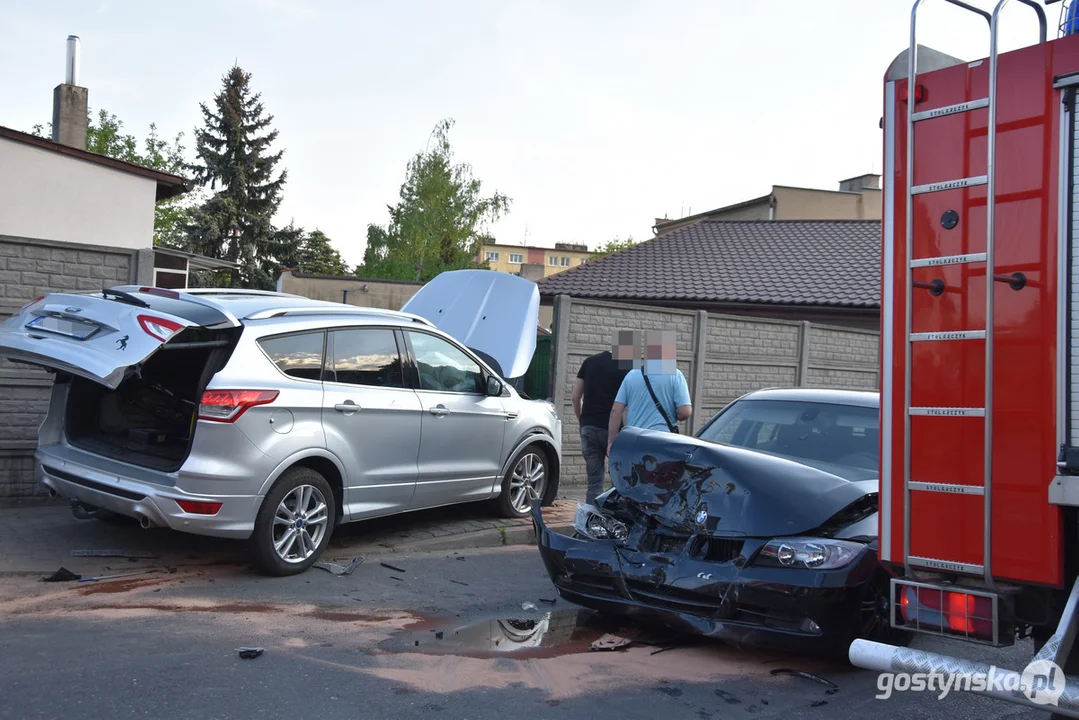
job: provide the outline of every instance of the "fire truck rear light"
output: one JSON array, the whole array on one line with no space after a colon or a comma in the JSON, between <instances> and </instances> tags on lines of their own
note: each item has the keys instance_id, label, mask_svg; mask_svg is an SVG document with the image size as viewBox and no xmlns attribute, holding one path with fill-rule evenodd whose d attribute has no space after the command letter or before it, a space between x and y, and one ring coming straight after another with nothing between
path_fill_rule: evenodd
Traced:
<instances>
[{"instance_id":1,"label":"fire truck rear light","mask_svg":"<svg viewBox=\"0 0 1079 720\"><path fill-rule=\"evenodd\" d=\"M923 102L927 99L928 94L926 89L923 85L919 84L915 86L914 94L915 104ZM909 96L909 92L905 87L901 94L901 100L907 103Z\"/></svg>"},{"instance_id":2,"label":"fire truck rear light","mask_svg":"<svg viewBox=\"0 0 1079 720\"><path fill-rule=\"evenodd\" d=\"M994 626L998 623L997 609L994 597L978 592L968 592L961 588L948 588L905 583L901 581L894 584L894 597L899 611L895 617L896 625L905 629L993 643L998 635L994 633Z\"/></svg>"},{"instance_id":3,"label":"fire truck rear light","mask_svg":"<svg viewBox=\"0 0 1079 720\"><path fill-rule=\"evenodd\" d=\"M236 421L248 408L273 402L280 393L275 390L207 390L202 397L199 408L199 420L230 423Z\"/></svg>"}]
</instances>

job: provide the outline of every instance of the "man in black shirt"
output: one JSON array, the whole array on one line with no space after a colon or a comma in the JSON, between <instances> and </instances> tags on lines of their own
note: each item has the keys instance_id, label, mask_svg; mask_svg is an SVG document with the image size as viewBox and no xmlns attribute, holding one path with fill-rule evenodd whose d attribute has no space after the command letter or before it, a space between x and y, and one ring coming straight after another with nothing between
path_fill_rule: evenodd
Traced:
<instances>
[{"instance_id":1,"label":"man in black shirt","mask_svg":"<svg viewBox=\"0 0 1079 720\"><path fill-rule=\"evenodd\" d=\"M588 479L586 502L593 503L598 495L603 492L609 418L614 400L624 378L632 368L640 364L638 334L631 331L617 331L612 351L601 352L585 359L577 375L572 394L573 409L580 425L582 453L585 459Z\"/></svg>"}]
</instances>

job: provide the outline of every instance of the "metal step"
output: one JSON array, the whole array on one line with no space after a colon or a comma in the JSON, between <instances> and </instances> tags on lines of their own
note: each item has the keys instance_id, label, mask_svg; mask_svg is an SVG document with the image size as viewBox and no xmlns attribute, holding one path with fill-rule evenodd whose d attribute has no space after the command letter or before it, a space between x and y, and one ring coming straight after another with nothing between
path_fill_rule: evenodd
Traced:
<instances>
[{"instance_id":1,"label":"metal step","mask_svg":"<svg viewBox=\"0 0 1079 720\"><path fill-rule=\"evenodd\" d=\"M967 112L979 109L987 108L989 104L989 99L987 97L979 99L928 110L917 112L912 114L912 121L914 122Z\"/></svg>"},{"instance_id":2,"label":"metal step","mask_svg":"<svg viewBox=\"0 0 1079 720\"><path fill-rule=\"evenodd\" d=\"M908 413L912 416L953 417L985 417L985 408L963 407L911 407Z\"/></svg>"},{"instance_id":3,"label":"metal step","mask_svg":"<svg viewBox=\"0 0 1079 720\"><path fill-rule=\"evenodd\" d=\"M913 490L951 494L984 495L984 487L980 486L942 483L916 482L913 481L908 484L909 489Z\"/></svg>"},{"instance_id":4,"label":"metal step","mask_svg":"<svg viewBox=\"0 0 1079 720\"><path fill-rule=\"evenodd\" d=\"M968 573L974 575L982 575L984 572L984 565L980 564L974 564L914 556L908 556L909 565L914 566L959 573Z\"/></svg>"},{"instance_id":5,"label":"metal step","mask_svg":"<svg viewBox=\"0 0 1079 720\"><path fill-rule=\"evenodd\" d=\"M911 342L926 341L955 340L969 340L984 339L986 330L968 330L966 331L940 332L929 332L911 333L910 338Z\"/></svg>"},{"instance_id":6,"label":"metal step","mask_svg":"<svg viewBox=\"0 0 1079 720\"><path fill-rule=\"evenodd\" d=\"M934 257L916 259L912 260L910 266L911 268L932 267L970 263L985 262L987 258L986 252Z\"/></svg>"},{"instance_id":7,"label":"metal step","mask_svg":"<svg viewBox=\"0 0 1079 720\"><path fill-rule=\"evenodd\" d=\"M985 185L988 183L988 175L982 175L953 180L914 186L910 190L911 195L923 194L955 189L959 189Z\"/></svg>"}]
</instances>

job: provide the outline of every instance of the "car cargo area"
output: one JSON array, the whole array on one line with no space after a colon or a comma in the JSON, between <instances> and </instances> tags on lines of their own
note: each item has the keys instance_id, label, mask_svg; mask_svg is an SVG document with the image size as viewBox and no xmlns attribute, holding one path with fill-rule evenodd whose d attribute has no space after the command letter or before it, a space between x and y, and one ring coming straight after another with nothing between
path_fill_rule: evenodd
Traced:
<instances>
[{"instance_id":1,"label":"car cargo area","mask_svg":"<svg viewBox=\"0 0 1079 720\"><path fill-rule=\"evenodd\" d=\"M188 341L168 343L135 370L113 391L98 383L79 377L71 377L66 410L65 427L68 442L81 449L128 463L166 472L178 470L188 455L197 419L198 406L202 393L213 374L223 365L234 344L219 334L212 340L209 333L201 333L201 338L184 338Z\"/></svg>"}]
</instances>

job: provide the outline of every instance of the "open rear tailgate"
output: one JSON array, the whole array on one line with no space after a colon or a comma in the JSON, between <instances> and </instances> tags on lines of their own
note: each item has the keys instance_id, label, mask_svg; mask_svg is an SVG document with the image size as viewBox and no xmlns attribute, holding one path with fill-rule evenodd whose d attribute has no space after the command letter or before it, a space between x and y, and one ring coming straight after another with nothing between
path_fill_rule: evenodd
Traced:
<instances>
[{"instance_id":1,"label":"open rear tailgate","mask_svg":"<svg viewBox=\"0 0 1079 720\"><path fill-rule=\"evenodd\" d=\"M235 319L206 306L204 301L191 299L190 312L184 312L183 294L174 294L158 303L152 293L111 290L106 294L51 294L22 308L0 325L0 357L72 373L116 390L131 367L143 363L163 345L189 327L205 326L208 320L217 326L235 324ZM156 306L166 304L172 312L164 312Z\"/></svg>"}]
</instances>

